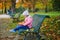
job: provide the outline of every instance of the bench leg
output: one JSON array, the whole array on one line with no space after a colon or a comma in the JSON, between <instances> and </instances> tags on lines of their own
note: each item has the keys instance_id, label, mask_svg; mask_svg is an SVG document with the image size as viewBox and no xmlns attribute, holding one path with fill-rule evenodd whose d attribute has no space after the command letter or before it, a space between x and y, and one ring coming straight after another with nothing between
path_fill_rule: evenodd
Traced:
<instances>
[{"instance_id":1,"label":"bench leg","mask_svg":"<svg viewBox=\"0 0 60 40\"><path fill-rule=\"evenodd\" d=\"M31 33L26 33L28 34L25 34L24 40L31 40Z\"/></svg>"},{"instance_id":2,"label":"bench leg","mask_svg":"<svg viewBox=\"0 0 60 40\"><path fill-rule=\"evenodd\" d=\"M39 33L37 35L37 40L40 40L41 37Z\"/></svg>"},{"instance_id":3,"label":"bench leg","mask_svg":"<svg viewBox=\"0 0 60 40\"><path fill-rule=\"evenodd\" d=\"M40 35L39 34L31 33L27 33L24 38L24 40L40 40Z\"/></svg>"},{"instance_id":4,"label":"bench leg","mask_svg":"<svg viewBox=\"0 0 60 40\"><path fill-rule=\"evenodd\" d=\"M15 36L14 40L18 40L20 36L21 35L16 35L16 38Z\"/></svg>"}]
</instances>

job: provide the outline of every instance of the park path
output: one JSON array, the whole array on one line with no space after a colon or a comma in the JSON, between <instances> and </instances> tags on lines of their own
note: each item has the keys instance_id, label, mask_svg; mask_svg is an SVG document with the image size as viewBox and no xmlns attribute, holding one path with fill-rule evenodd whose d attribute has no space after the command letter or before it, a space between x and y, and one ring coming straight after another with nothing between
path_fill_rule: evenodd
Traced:
<instances>
[{"instance_id":1,"label":"park path","mask_svg":"<svg viewBox=\"0 0 60 40\"><path fill-rule=\"evenodd\" d=\"M16 34L8 32L10 31L8 30L6 29L10 26L9 25L12 21L10 19L11 17L10 16L5 14L1 14L0 17L0 40L13 40L16 36Z\"/></svg>"},{"instance_id":2,"label":"park path","mask_svg":"<svg viewBox=\"0 0 60 40\"><path fill-rule=\"evenodd\" d=\"M0 20L2 18L9 18L12 17L6 14L1 14L0 16Z\"/></svg>"}]
</instances>

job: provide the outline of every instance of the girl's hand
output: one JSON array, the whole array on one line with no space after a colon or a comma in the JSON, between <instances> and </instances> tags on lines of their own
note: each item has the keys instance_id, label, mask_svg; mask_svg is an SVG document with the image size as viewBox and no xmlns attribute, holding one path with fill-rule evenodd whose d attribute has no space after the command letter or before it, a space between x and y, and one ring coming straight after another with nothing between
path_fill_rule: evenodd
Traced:
<instances>
[{"instance_id":1,"label":"girl's hand","mask_svg":"<svg viewBox=\"0 0 60 40\"><path fill-rule=\"evenodd\" d=\"M25 22L21 22L17 24L22 25L25 24L23 23Z\"/></svg>"}]
</instances>

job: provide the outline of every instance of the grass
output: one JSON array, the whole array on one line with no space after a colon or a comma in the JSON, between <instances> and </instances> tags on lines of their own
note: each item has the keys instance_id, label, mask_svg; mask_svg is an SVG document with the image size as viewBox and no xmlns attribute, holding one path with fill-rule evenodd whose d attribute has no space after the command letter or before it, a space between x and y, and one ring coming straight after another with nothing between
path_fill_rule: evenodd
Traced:
<instances>
[{"instance_id":1,"label":"grass","mask_svg":"<svg viewBox=\"0 0 60 40\"><path fill-rule=\"evenodd\" d=\"M59 16L60 14L60 12L55 11L57 12L51 11L53 12L46 12L48 13L42 12L30 13L32 15L36 14L43 15L55 16Z\"/></svg>"}]
</instances>

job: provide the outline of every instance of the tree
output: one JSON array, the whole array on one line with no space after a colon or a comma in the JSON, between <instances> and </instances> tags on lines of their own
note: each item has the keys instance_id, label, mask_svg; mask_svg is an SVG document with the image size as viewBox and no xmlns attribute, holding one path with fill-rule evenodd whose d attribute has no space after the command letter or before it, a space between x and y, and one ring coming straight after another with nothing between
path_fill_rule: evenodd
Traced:
<instances>
[{"instance_id":1,"label":"tree","mask_svg":"<svg viewBox=\"0 0 60 40\"><path fill-rule=\"evenodd\" d=\"M25 0L28 4L28 8L31 9L30 7L32 7L33 12L34 12L36 3L38 0ZM29 3L30 3L30 4L29 5Z\"/></svg>"},{"instance_id":2,"label":"tree","mask_svg":"<svg viewBox=\"0 0 60 40\"><path fill-rule=\"evenodd\" d=\"M7 9L6 6L6 1L8 0L1 0L2 2L2 12L3 14L3 10L4 8L4 12L5 14Z\"/></svg>"},{"instance_id":3,"label":"tree","mask_svg":"<svg viewBox=\"0 0 60 40\"><path fill-rule=\"evenodd\" d=\"M2 14L3 12L3 7L4 3L2 2L5 0L0 0L0 1L2 4Z\"/></svg>"},{"instance_id":4,"label":"tree","mask_svg":"<svg viewBox=\"0 0 60 40\"><path fill-rule=\"evenodd\" d=\"M45 4L45 12L48 12L48 0L41 0L43 4L44 6Z\"/></svg>"},{"instance_id":5,"label":"tree","mask_svg":"<svg viewBox=\"0 0 60 40\"><path fill-rule=\"evenodd\" d=\"M7 12L6 9L7 11L6 5L6 1L8 0L5 0L4 3L5 9L4 13L8 13Z\"/></svg>"},{"instance_id":6,"label":"tree","mask_svg":"<svg viewBox=\"0 0 60 40\"><path fill-rule=\"evenodd\" d=\"M12 5L11 8L12 12L15 13L15 10L16 0L11 0Z\"/></svg>"},{"instance_id":7,"label":"tree","mask_svg":"<svg viewBox=\"0 0 60 40\"><path fill-rule=\"evenodd\" d=\"M2 3L1 8L2 6L1 10L2 8L2 12L3 14L3 9L2 4L3 6L2 0L0 0L0 3Z\"/></svg>"},{"instance_id":8,"label":"tree","mask_svg":"<svg viewBox=\"0 0 60 40\"><path fill-rule=\"evenodd\" d=\"M59 11L60 11L60 0L54 0L53 5L54 10Z\"/></svg>"},{"instance_id":9,"label":"tree","mask_svg":"<svg viewBox=\"0 0 60 40\"><path fill-rule=\"evenodd\" d=\"M3 0L0 0L0 4L2 1Z\"/></svg>"},{"instance_id":10,"label":"tree","mask_svg":"<svg viewBox=\"0 0 60 40\"><path fill-rule=\"evenodd\" d=\"M35 9L35 5L37 1L38 0L31 0L31 2L33 6L33 8L32 6L34 12Z\"/></svg>"}]
</instances>

